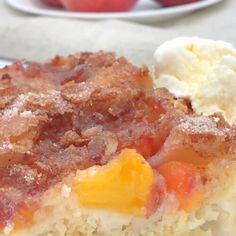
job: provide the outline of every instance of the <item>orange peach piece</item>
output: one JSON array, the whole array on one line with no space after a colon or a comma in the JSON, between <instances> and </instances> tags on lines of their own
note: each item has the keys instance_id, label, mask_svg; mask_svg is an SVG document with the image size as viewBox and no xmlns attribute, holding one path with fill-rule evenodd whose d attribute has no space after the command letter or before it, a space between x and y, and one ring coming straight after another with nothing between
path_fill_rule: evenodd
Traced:
<instances>
[{"instance_id":1,"label":"orange peach piece","mask_svg":"<svg viewBox=\"0 0 236 236\"><path fill-rule=\"evenodd\" d=\"M111 210L117 212L139 215L146 215L146 206L153 188L154 178L154 174L152 169L142 156L132 149L124 149L117 158L109 163L105 166L98 169L94 175L88 175L75 187L79 197L79 202L81 206L89 207L93 207Z\"/></svg>"},{"instance_id":2,"label":"orange peach piece","mask_svg":"<svg viewBox=\"0 0 236 236\"><path fill-rule=\"evenodd\" d=\"M179 208L189 212L197 208L200 204L203 199L204 195L203 195L201 179L200 171L197 166L192 164L174 161L173 161L162 164L158 169L159 172L165 179L168 191L174 192L179 202Z\"/></svg>"}]
</instances>

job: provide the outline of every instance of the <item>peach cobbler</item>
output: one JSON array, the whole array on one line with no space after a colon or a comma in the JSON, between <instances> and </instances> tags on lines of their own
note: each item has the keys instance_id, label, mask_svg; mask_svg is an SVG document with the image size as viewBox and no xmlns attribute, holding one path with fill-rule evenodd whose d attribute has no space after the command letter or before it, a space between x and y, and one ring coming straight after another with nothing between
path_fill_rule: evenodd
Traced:
<instances>
[{"instance_id":1,"label":"peach cobbler","mask_svg":"<svg viewBox=\"0 0 236 236\"><path fill-rule=\"evenodd\" d=\"M132 236L151 235L163 236L172 235L223 235L234 232L235 226L231 221L236 218L236 213L232 207L236 207L236 171L235 155L236 129L225 121L221 114L206 116L194 114L189 100L175 97L164 88L155 89L150 75L146 66L136 67L122 57L118 58L112 53L90 53L86 52L65 57L58 56L45 63L35 63L25 66L20 62L0 69L0 235L27 236L128 235Z\"/></svg>"}]
</instances>

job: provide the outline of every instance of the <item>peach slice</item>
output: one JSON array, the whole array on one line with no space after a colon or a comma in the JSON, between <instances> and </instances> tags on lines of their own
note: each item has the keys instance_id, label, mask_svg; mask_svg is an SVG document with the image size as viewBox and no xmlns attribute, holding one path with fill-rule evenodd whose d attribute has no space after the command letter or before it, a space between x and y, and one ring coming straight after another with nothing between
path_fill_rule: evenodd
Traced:
<instances>
[{"instance_id":1,"label":"peach slice","mask_svg":"<svg viewBox=\"0 0 236 236\"><path fill-rule=\"evenodd\" d=\"M165 179L168 192L174 192L179 202L179 208L189 212L197 208L200 204L204 197L202 189L201 170L196 166L192 164L188 163L180 162L176 161L173 161L162 164L158 169L158 171Z\"/></svg>"},{"instance_id":2,"label":"peach slice","mask_svg":"<svg viewBox=\"0 0 236 236\"><path fill-rule=\"evenodd\" d=\"M141 216L142 215L146 215L146 207L152 191L154 182L154 174L152 169L142 156L132 149L124 149L117 158L106 165L100 168L92 175L86 175L76 187L76 191L79 197L79 202L81 206L89 207L93 207L111 210L116 212L132 214Z\"/></svg>"}]
</instances>

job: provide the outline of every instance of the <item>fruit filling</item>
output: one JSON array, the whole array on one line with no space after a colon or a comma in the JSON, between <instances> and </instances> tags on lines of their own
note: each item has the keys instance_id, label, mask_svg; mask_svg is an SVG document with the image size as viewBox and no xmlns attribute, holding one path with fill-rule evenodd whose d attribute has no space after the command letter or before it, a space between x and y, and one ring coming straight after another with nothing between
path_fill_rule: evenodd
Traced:
<instances>
[{"instance_id":1,"label":"fruit filling","mask_svg":"<svg viewBox=\"0 0 236 236\"><path fill-rule=\"evenodd\" d=\"M172 161L161 165L158 169L158 171L164 178L167 186L167 190L175 194L179 202L179 208L187 211L191 211L197 208L200 204L203 199L204 195L203 190L203 184L201 172L198 167L192 164L181 162L176 161Z\"/></svg>"},{"instance_id":2,"label":"fruit filling","mask_svg":"<svg viewBox=\"0 0 236 236\"><path fill-rule=\"evenodd\" d=\"M113 160L105 166L100 168L93 174L84 178L78 185L76 189L79 199L79 201L82 206L95 207L112 210L118 212L129 213L137 215L146 215L146 206L151 194L154 182L154 174L152 169L142 156L132 149L125 149L119 154L118 158Z\"/></svg>"}]
</instances>

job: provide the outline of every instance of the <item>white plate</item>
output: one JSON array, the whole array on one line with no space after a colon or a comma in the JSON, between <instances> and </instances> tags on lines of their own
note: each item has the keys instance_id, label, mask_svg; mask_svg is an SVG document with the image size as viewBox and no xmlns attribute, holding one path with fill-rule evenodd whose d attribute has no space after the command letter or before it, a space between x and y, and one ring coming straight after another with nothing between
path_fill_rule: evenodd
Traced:
<instances>
[{"instance_id":1,"label":"white plate","mask_svg":"<svg viewBox=\"0 0 236 236\"><path fill-rule=\"evenodd\" d=\"M2 68L7 65L12 64L12 62L13 61L7 60L0 59L0 68Z\"/></svg>"},{"instance_id":2,"label":"white plate","mask_svg":"<svg viewBox=\"0 0 236 236\"><path fill-rule=\"evenodd\" d=\"M9 5L21 11L25 12L39 15L59 17L76 18L91 20L100 19L106 19L110 18L117 19L123 19L139 21L157 21L162 20L179 15L184 14L189 12L207 7L215 4L224 0L201 0L195 3L191 3L179 6L164 8L157 4L152 0L140 0L137 6L133 10L129 12L115 13L91 13L71 12L58 8L53 8L48 6L44 4L39 0L5 0Z\"/></svg>"}]
</instances>

